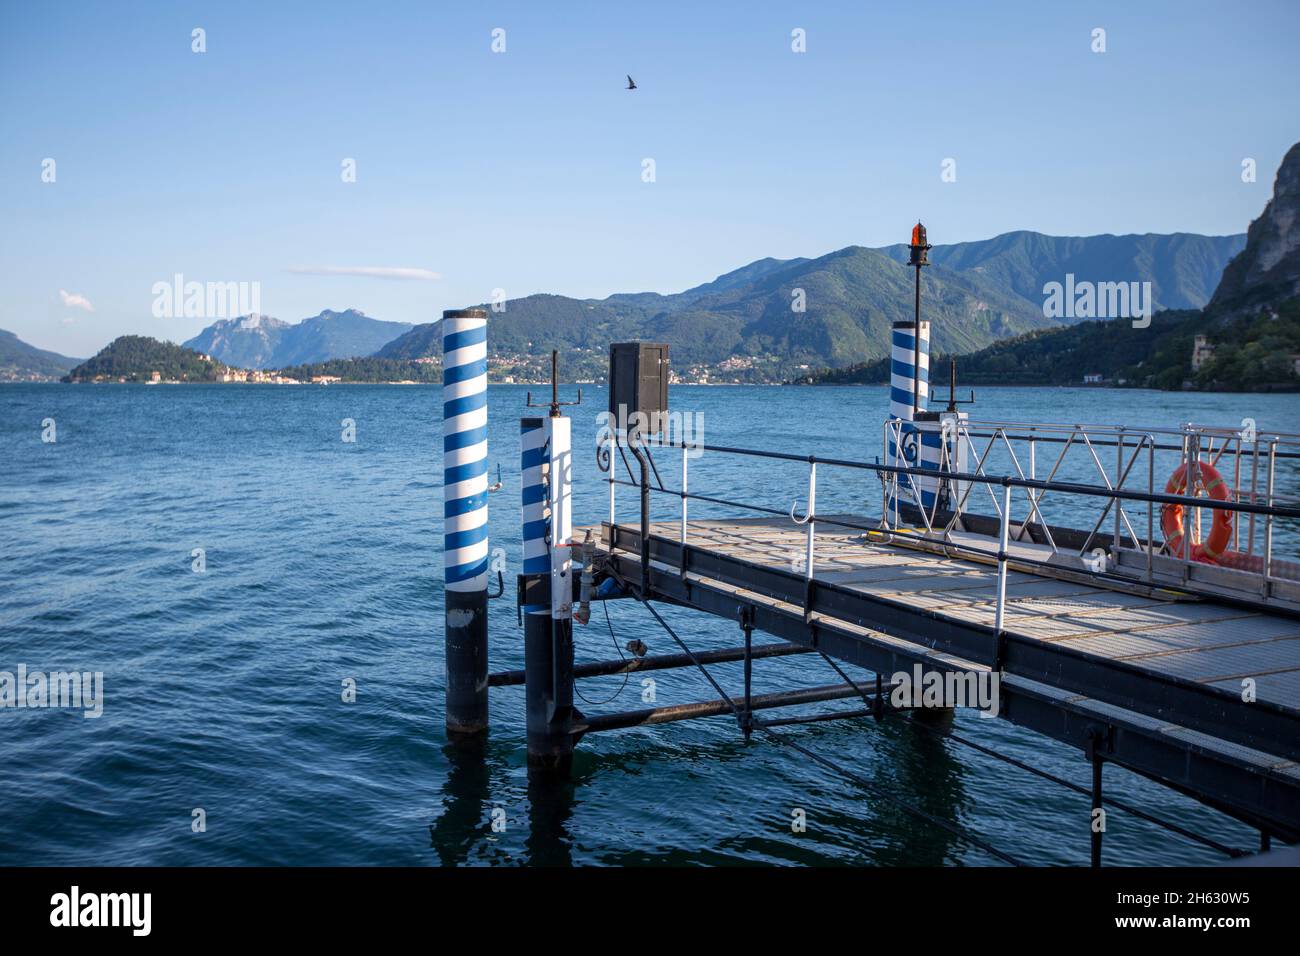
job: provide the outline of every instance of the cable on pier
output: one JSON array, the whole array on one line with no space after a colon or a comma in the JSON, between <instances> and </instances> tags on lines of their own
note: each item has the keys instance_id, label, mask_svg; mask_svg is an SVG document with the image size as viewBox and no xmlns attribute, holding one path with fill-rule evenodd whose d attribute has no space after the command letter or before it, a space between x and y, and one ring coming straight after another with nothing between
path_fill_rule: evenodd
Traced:
<instances>
[{"instance_id":1,"label":"cable on pier","mask_svg":"<svg viewBox=\"0 0 1300 956\"><path fill-rule=\"evenodd\" d=\"M619 697L626 688L632 672L624 669L624 678L620 687L608 698L598 701L592 701L582 694L577 681L572 682L574 691L583 702L593 706L600 706L610 703ZM626 662L613 630L608 610L608 601L601 601L605 616L610 637L615 650L620 660Z\"/></svg>"}]
</instances>

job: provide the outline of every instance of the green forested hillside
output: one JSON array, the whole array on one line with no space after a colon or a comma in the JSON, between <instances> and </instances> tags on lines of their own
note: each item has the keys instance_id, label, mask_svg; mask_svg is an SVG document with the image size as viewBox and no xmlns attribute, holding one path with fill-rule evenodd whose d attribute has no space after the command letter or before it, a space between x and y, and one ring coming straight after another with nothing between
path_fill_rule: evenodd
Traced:
<instances>
[{"instance_id":1,"label":"green forested hillside","mask_svg":"<svg viewBox=\"0 0 1300 956\"><path fill-rule=\"evenodd\" d=\"M813 259L762 259L678 294L635 293L583 300L548 294L515 299L489 314L489 347L495 373L534 378L542 372L538 362L553 348L561 350L567 377L592 379L604 375L609 342L636 339L669 342L674 370L690 381L771 381L799 377L812 369L854 366L886 355L891 322L912 317L914 278L902 246L871 249L854 246ZM1044 317L1043 284L1064 281L1068 272L1085 281L1150 281L1156 304L1200 307L1208 298L1226 261L1243 246L1243 236L1168 235L1057 237L1020 231L982 241L935 246L923 281L925 314L935 321L935 348L954 353L974 352L1002 338L1060 326L1067 320ZM440 355L440 332L435 322L416 327L378 351L378 357L406 359Z\"/></svg>"},{"instance_id":2,"label":"green forested hillside","mask_svg":"<svg viewBox=\"0 0 1300 956\"><path fill-rule=\"evenodd\" d=\"M35 347L23 341L11 332L0 330L0 382L45 381L57 379L66 374L79 360Z\"/></svg>"},{"instance_id":3,"label":"green forested hillside","mask_svg":"<svg viewBox=\"0 0 1300 956\"><path fill-rule=\"evenodd\" d=\"M337 359L322 362L287 367L279 370L282 376L304 382L320 376L337 377L343 382L368 383L401 382L441 383L441 363L424 362L368 357L370 358Z\"/></svg>"},{"instance_id":4,"label":"green forested hillside","mask_svg":"<svg viewBox=\"0 0 1300 956\"><path fill-rule=\"evenodd\" d=\"M1107 384L1172 389L1187 387L1229 391L1299 388L1292 355L1300 353L1300 299L1291 299L1276 308L1233 319L1191 310L1163 312L1154 316L1149 328L1134 328L1130 320L1092 321L1069 327L1014 338L958 358L959 385L1082 385L1085 375L1102 375ZM806 380L825 384L876 383L889 381L888 361L880 361L812 376ZM1203 334L1214 347L1213 358L1194 374L1190 366L1195 335ZM945 382L949 356L939 355L933 362L936 383Z\"/></svg>"},{"instance_id":5,"label":"green forested hillside","mask_svg":"<svg viewBox=\"0 0 1300 956\"><path fill-rule=\"evenodd\" d=\"M163 380L194 382L218 381L226 366L205 358L195 351L170 343L143 336L120 336L92 358L72 369L63 380L74 382L107 381L148 382L156 371Z\"/></svg>"},{"instance_id":6,"label":"green forested hillside","mask_svg":"<svg viewBox=\"0 0 1300 956\"><path fill-rule=\"evenodd\" d=\"M1155 310L1199 309L1209 301L1229 260L1245 247L1246 235L1210 236L1182 233L1171 234L1105 235L1082 237L1051 236L1029 231L1014 231L989 239L934 247L929 258L937 265L963 272L973 272L1030 301L1042 304L1044 284L1051 281L1063 282L1067 273L1074 275L1076 281L1105 282L1151 281ZM901 263L907 260L907 246L897 244L883 251Z\"/></svg>"},{"instance_id":7,"label":"green forested hillside","mask_svg":"<svg viewBox=\"0 0 1300 956\"><path fill-rule=\"evenodd\" d=\"M554 295L535 295L506 302L504 311L489 313L489 350L504 368L528 368L526 357L546 356L552 348L559 349L568 376L594 379L605 373L609 343L637 339L670 343L674 369L688 375L706 373L729 360L737 378L758 381L781 380L809 367L849 365L885 354L892 322L911 315L913 290L912 271L874 250L853 247L813 260L765 260L678 295L620 295L601 300L580 300ZM935 267L927 272L925 292L928 312L941 320L939 346L964 352L1002 337L1058 324L1044 316L1042 308L1003 291L976 276ZM440 329L434 323L418 326L379 350L377 357L406 359L440 354Z\"/></svg>"}]
</instances>

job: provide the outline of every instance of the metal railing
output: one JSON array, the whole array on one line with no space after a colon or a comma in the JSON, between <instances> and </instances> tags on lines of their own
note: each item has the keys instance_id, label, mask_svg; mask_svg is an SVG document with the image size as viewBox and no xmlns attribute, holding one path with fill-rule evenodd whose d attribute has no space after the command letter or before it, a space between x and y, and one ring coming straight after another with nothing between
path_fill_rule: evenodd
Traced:
<instances>
[{"instance_id":1,"label":"metal railing","mask_svg":"<svg viewBox=\"0 0 1300 956\"><path fill-rule=\"evenodd\" d=\"M1138 576L1150 584L1167 585L1165 542L1154 537L1157 511L1181 507L1185 528L1194 528L1202 510L1246 517L1245 555L1258 563L1222 569L1257 578L1256 594L1267 600L1278 582L1300 584L1290 573L1300 565L1276 560L1273 550L1278 521L1287 522L1288 539L1300 540L1300 508L1296 496L1280 494L1276 486L1278 462L1300 463L1300 436L1278 433L1246 437L1240 432L1189 425L1174 429L963 421L951 438L963 444L975 467L960 471L952 467L962 456L946 454L941 469L930 469L715 445L689 444L653 438L625 446L607 434L598 443L598 465L608 473L610 525L616 524L615 489L619 484L641 491L642 550L645 554L651 493L679 498L678 537L684 554L689 536L688 503L694 501L728 506L763 515L787 517L806 529L802 573L809 582L815 576L817 524L858 530L878 541L938 545L947 553L997 560L996 629L1002 628L1008 560L1020 565L1042 563L1090 573L1100 582L1133 583L1133 563L1121 561L1122 553L1142 555L1146 567ZM807 505L799 516L796 502L787 510L689 491L688 459L705 452L807 464ZM817 514L818 466L872 473L880 479L885 502L880 520L870 523ZM1228 455L1234 477L1248 464L1252 482L1223 499L1156 491L1159 452L1178 452L1190 475L1199 473L1195 463L1204 459L1217 466ZM923 517L921 529L890 520L888 501L906 487L920 502L919 484L923 480L947 486L947 509L911 509ZM1102 503L1090 530L1049 522L1044 506L1064 499ZM649 452L651 447L676 448L681 452L680 489L665 488ZM1188 592L1223 598L1222 590L1191 573L1193 548L1185 544L1178 559L1183 569L1180 586ZM1077 446L1097 473L1098 483L1058 480L1068 452ZM638 460L645 456L638 482L628 465L628 481L617 477L611 453L629 446ZM977 515L969 502L978 487L989 493L994 515ZM1039 477L1039 446L1062 445L1044 479ZM1002 448L1012 463L1005 474L991 474L993 448ZM1017 525L1012 516L1014 488L1022 490L1027 506L1025 519ZM1098 449L1115 448L1114 473L1106 471ZM1137 534L1132 521L1144 509L1147 535ZM1008 554L1012 543L1027 540L1039 547ZM1145 490L1132 486L1144 477L1134 473L1137 461L1144 460ZM1089 514L1087 504L1067 510L1067 514ZM1099 531L1110 516L1113 532L1104 536ZM1260 530L1260 555L1254 552L1257 525ZM1089 549L1096 541L1110 545L1106 548ZM1016 442L1026 443L1022 454L1017 454ZM976 441L988 438L982 452Z\"/></svg>"},{"instance_id":2,"label":"metal railing","mask_svg":"<svg viewBox=\"0 0 1300 956\"><path fill-rule=\"evenodd\" d=\"M1162 486L1168 493L1175 483L1164 484L1166 474L1192 475L1192 493L1207 491L1206 475L1212 475L1211 485L1222 481L1230 502L1289 507L1300 502L1300 497L1277 491L1278 466L1300 462L1300 436L1286 433L1260 434L1249 420L1238 430L1186 424L1177 429L956 420L942 424L941 470L967 470L989 479L1005 474L1037 480L1042 450L1049 450L1046 480L1052 482L1070 465L1108 490L1122 491L1142 484L1148 497ZM1068 552L1090 565L1109 558L1127 568L1139 567L1146 582L1154 583L1158 563L1169 569L1162 556L1173 556L1181 565L1178 574L1181 584L1192 578L1196 554L1189 542L1202 540L1203 511L1211 507L1203 496L1185 507L1145 498L1144 507L1125 509L1126 495L1109 499L1093 517L1074 500L1052 520L1046 515L1049 492L1025 489L1028 515L1015 531L1014 541L1037 540L1054 556ZM1300 564L1275 561L1276 515L1265 515L1262 522L1248 509L1229 508L1225 513L1243 512L1246 523L1225 521L1231 535L1216 566L1256 577L1249 586L1267 598L1273 581L1300 579ZM915 476L887 476L882 482L885 516L895 528L901 526L900 501L910 499L909 514L919 516L927 534L948 538L968 522L977 485L928 477L929 488L939 487L930 508L916 507L922 488ZM1172 549L1156 527L1175 508L1181 508L1182 546ZM886 421L884 441L904 445L906 422ZM1082 534L1071 534L1068 546L1053 529L1073 530L1078 520L1092 521ZM1003 510L992 490L985 486L998 521ZM1288 544L1300 545L1300 529L1287 527ZM1113 469L1104 465L1101 454L1114 448ZM1114 523L1109 535L1101 531L1108 518ZM939 431L939 422L921 425ZM1143 535L1133 525L1145 526Z\"/></svg>"}]
</instances>

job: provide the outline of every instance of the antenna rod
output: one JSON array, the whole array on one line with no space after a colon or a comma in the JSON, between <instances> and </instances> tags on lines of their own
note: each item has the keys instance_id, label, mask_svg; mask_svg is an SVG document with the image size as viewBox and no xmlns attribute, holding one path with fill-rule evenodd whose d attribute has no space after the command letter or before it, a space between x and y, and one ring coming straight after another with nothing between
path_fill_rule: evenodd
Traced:
<instances>
[{"instance_id":1,"label":"antenna rod","mask_svg":"<svg viewBox=\"0 0 1300 956\"><path fill-rule=\"evenodd\" d=\"M919 410L919 383L921 368L920 369L921 307L921 265L918 261L915 267L915 308L913 382L913 420L916 420Z\"/></svg>"}]
</instances>

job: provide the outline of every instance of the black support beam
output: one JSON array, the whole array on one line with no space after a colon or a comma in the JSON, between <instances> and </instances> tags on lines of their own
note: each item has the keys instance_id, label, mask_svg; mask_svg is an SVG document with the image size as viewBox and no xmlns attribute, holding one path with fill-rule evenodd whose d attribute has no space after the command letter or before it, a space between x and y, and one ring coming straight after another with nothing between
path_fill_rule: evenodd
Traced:
<instances>
[{"instance_id":1,"label":"black support beam","mask_svg":"<svg viewBox=\"0 0 1300 956\"><path fill-rule=\"evenodd\" d=\"M824 581L807 582L802 575L759 565L742 559L688 546L690 567L699 574L802 607L806 616L822 614L990 667L998 666L1005 674L1019 676L1270 754L1300 762L1300 713L1262 699L1245 705L1239 694L1005 631L999 660L998 636L993 627L947 618L944 614ZM677 568L682 563L679 542L650 535L650 560ZM640 533L621 526L612 529L612 550L641 550Z\"/></svg>"},{"instance_id":2,"label":"black support beam","mask_svg":"<svg viewBox=\"0 0 1300 956\"><path fill-rule=\"evenodd\" d=\"M852 603L853 593L822 582L813 591L814 613L805 620L803 579L688 547L686 563L694 573L682 574L676 570L680 556L676 543L651 537L651 557L672 569L650 566L650 597L732 620L738 603L746 600L736 589L753 592L754 628L784 640L821 651L844 662L886 675L909 670L918 662L928 670L946 669L931 653L934 648L975 663L992 663L993 635L991 627L962 633L961 627L936 627L929 639L922 637L923 621L935 617L916 610L909 622L895 607L892 623L908 623L893 634L875 618L876 602ZM1169 734L1143 720L1109 716L1105 760L1159 782L1289 842L1300 841L1300 781L1227 752L1204 747L1180 735ZM1096 710L1065 695L1036 691L1010 670L1000 686L1001 717L1085 752L1100 723ZM617 527L612 537L617 546L635 546L633 554L610 548L606 556L613 571L626 579L640 579L637 532ZM1060 688L1061 682L1040 670L1023 676L1040 684ZM1017 669L1036 659L1019 652L1010 656ZM1173 711L1162 715L1169 723L1184 723ZM984 643L969 654L963 651L978 639ZM880 633L864 634L846 624ZM727 581L721 570L739 580Z\"/></svg>"}]
</instances>

